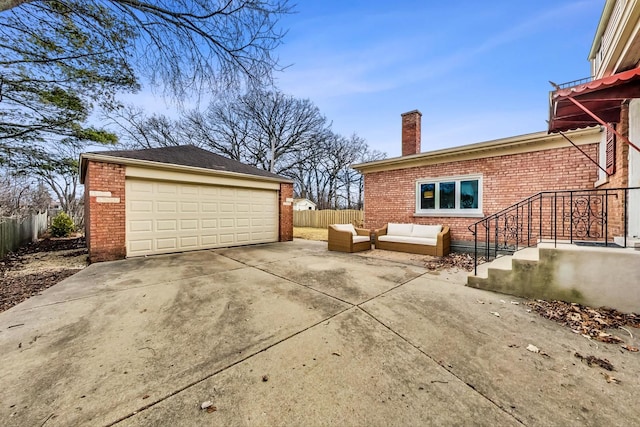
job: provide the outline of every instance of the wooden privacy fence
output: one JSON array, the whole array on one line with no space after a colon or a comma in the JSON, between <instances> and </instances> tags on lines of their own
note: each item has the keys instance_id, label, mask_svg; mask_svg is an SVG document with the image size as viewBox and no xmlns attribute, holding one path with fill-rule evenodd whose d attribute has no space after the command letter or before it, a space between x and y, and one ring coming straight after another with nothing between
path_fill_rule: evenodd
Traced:
<instances>
[{"instance_id":1,"label":"wooden privacy fence","mask_svg":"<svg viewBox=\"0 0 640 427\"><path fill-rule=\"evenodd\" d=\"M9 252L14 251L22 245L30 241L37 240L38 236L47 230L47 212L21 217L0 217L0 258Z\"/></svg>"},{"instance_id":2,"label":"wooden privacy fence","mask_svg":"<svg viewBox=\"0 0 640 427\"><path fill-rule=\"evenodd\" d=\"M302 211L293 211L294 216L293 223L295 227L325 228L330 224L343 224L352 223L355 225L361 225L363 222L363 211L359 210L302 210Z\"/></svg>"}]
</instances>

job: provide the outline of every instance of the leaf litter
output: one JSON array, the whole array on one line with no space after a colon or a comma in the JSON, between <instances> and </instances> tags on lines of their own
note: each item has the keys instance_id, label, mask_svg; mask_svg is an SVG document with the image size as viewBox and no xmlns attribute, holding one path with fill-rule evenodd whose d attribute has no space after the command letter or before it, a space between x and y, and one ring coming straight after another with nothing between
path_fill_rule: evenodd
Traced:
<instances>
[{"instance_id":1,"label":"leaf litter","mask_svg":"<svg viewBox=\"0 0 640 427\"><path fill-rule=\"evenodd\" d=\"M628 332L633 340L633 335L624 327L640 328L640 315L633 313L623 313L611 308L603 307L596 309L576 303L569 303L561 301L552 301L537 300L524 303L529 307L543 317L569 327L573 332L598 341L608 343L625 343L623 339L606 331L610 329L621 329ZM629 345L628 351L633 351L634 347Z\"/></svg>"}]
</instances>

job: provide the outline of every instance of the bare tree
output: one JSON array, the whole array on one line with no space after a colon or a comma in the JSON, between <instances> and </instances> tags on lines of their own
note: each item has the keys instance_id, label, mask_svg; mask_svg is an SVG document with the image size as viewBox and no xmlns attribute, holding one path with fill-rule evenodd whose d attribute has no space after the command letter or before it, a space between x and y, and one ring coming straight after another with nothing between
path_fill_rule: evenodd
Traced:
<instances>
[{"instance_id":1,"label":"bare tree","mask_svg":"<svg viewBox=\"0 0 640 427\"><path fill-rule=\"evenodd\" d=\"M26 172L32 158L50 154L52 164L60 146L81 143L112 144L116 142L114 133L86 125L88 118L97 107L110 111L118 107L117 93L138 91L141 76L178 102L188 96L194 97L223 88L255 87L271 80L271 73L280 67L273 51L281 42L284 32L277 27L278 18L292 10L284 0L0 0L0 163ZM165 128L152 138L169 138L175 130ZM159 116L154 130L170 122Z\"/></svg>"},{"instance_id":2,"label":"bare tree","mask_svg":"<svg viewBox=\"0 0 640 427\"><path fill-rule=\"evenodd\" d=\"M0 216L19 216L34 212L44 212L49 206L51 201L51 197L41 180L35 180L28 176L22 175L17 175L5 170L0 176Z\"/></svg>"}]
</instances>

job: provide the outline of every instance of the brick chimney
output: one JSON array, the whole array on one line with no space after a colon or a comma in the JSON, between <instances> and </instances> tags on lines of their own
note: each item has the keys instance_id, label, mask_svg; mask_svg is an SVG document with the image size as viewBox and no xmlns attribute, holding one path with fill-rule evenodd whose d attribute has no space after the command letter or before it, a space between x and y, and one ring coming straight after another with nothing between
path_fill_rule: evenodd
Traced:
<instances>
[{"instance_id":1,"label":"brick chimney","mask_svg":"<svg viewBox=\"0 0 640 427\"><path fill-rule=\"evenodd\" d=\"M401 114L402 118L402 156L406 156L420 153L421 149L421 112L417 110L412 111Z\"/></svg>"}]
</instances>

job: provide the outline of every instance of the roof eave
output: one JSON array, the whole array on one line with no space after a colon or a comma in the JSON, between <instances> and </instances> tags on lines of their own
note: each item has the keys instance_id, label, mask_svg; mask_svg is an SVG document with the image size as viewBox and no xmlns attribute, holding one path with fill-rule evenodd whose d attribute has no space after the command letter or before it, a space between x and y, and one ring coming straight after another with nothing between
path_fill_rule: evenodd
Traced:
<instances>
[{"instance_id":1,"label":"roof eave","mask_svg":"<svg viewBox=\"0 0 640 427\"><path fill-rule=\"evenodd\" d=\"M411 155L357 164L350 166L354 169L362 173L371 172L381 168L388 169L393 169L406 167L413 163L420 163L421 160L433 160L438 159L442 161L455 161L455 157L475 155L479 158L487 157L486 153L510 149L518 146L529 145L554 139L561 139L560 135L550 135L545 131L534 133L455 147L438 150ZM573 131L571 135L578 136L587 135L593 133L599 133L599 127L590 127L590 128Z\"/></svg>"},{"instance_id":2,"label":"roof eave","mask_svg":"<svg viewBox=\"0 0 640 427\"><path fill-rule=\"evenodd\" d=\"M142 167L157 169L164 169L174 171L192 173L205 175L220 176L245 179L250 178L256 180L271 182L290 183L294 182L287 178L278 178L235 172L218 170L189 166L181 165L145 160L134 159L93 153L84 153L80 155L80 183L84 185L86 169L86 162L92 161Z\"/></svg>"}]
</instances>

